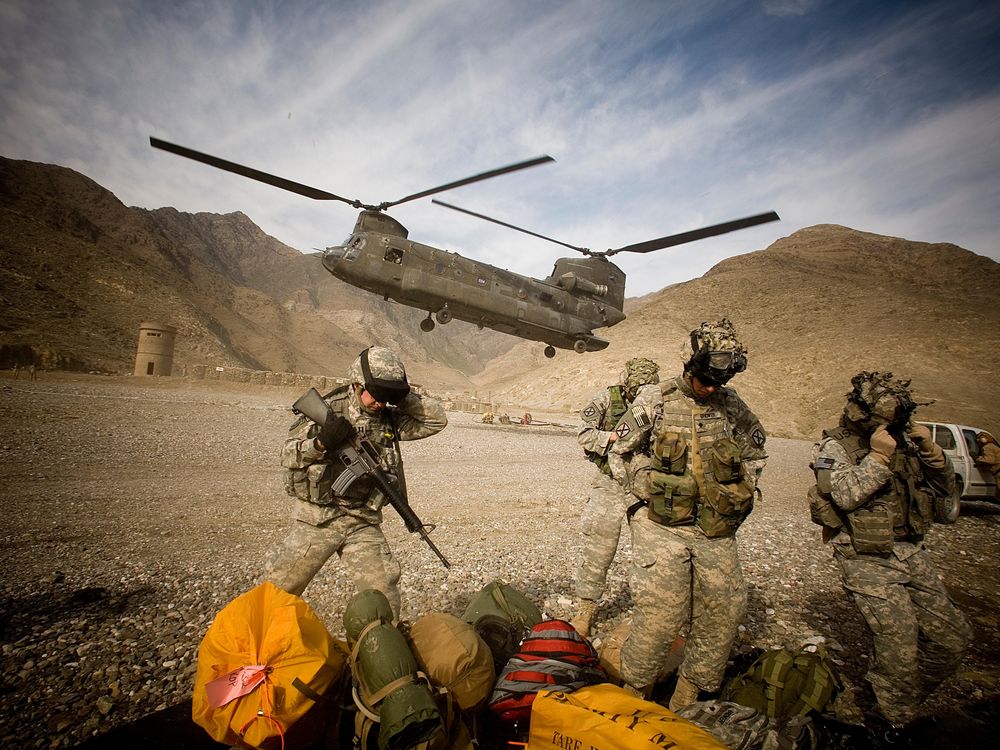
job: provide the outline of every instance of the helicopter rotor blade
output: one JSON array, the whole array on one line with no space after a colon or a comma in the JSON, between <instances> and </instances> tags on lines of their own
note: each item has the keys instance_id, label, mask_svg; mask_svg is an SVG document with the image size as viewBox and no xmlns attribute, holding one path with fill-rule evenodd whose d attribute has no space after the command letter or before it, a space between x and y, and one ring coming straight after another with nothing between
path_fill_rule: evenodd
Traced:
<instances>
[{"instance_id":1,"label":"helicopter rotor blade","mask_svg":"<svg viewBox=\"0 0 1000 750\"><path fill-rule=\"evenodd\" d=\"M350 199L248 167L156 138L150 136L150 146L163 150L233 173L295 193L317 200L335 200L344 202L357 208L366 207L358 201Z\"/></svg>"},{"instance_id":2,"label":"helicopter rotor blade","mask_svg":"<svg viewBox=\"0 0 1000 750\"><path fill-rule=\"evenodd\" d=\"M488 221L541 239L549 241L554 243L585 254L589 254L592 252L587 248L581 248L511 224L504 222L500 220L459 207L436 199L432 199L432 203Z\"/></svg>"},{"instance_id":3,"label":"helicopter rotor blade","mask_svg":"<svg viewBox=\"0 0 1000 750\"><path fill-rule=\"evenodd\" d=\"M630 252L645 253L694 241L774 221L781 220L775 211L764 213L660 238L605 251L601 255L609 256L622 252Z\"/></svg>"},{"instance_id":4,"label":"helicopter rotor blade","mask_svg":"<svg viewBox=\"0 0 1000 750\"><path fill-rule=\"evenodd\" d=\"M433 188L419 192L391 202L380 204L379 208L383 210L390 207L448 190L515 171L549 162L556 161L550 156L545 155L506 166Z\"/></svg>"}]
</instances>

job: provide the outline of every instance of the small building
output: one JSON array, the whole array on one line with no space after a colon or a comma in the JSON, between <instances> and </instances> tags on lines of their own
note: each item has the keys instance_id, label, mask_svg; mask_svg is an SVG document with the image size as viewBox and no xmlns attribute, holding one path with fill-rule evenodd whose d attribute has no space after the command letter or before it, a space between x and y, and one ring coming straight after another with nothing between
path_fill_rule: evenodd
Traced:
<instances>
[{"instance_id":1,"label":"small building","mask_svg":"<svg viewBox=\"0 0 1000 750\"><path fill-rule=\"evenodd\" d=\"M136 360L134 372L135 376L171 375L173 362L176 328L153 321L143 321L140 325Z\"/></svg>"}]
</instances>

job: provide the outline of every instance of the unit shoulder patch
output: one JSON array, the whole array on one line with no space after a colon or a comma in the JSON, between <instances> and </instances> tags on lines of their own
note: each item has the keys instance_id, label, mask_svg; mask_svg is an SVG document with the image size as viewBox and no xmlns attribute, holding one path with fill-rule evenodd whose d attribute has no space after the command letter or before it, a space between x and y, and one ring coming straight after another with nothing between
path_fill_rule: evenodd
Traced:
<instances>
[{"instance_id":1,"label":"unit shoulder patch","mask_svg":"<svg viewBox=\"0 0 1000 750\"><path fill-rule=\"evenodd\" d=\"M760 426L756 426L749 435L754 444L759 448L763 447L766 440L766 436L763 430Z\"/></svg>"}]
</instances>

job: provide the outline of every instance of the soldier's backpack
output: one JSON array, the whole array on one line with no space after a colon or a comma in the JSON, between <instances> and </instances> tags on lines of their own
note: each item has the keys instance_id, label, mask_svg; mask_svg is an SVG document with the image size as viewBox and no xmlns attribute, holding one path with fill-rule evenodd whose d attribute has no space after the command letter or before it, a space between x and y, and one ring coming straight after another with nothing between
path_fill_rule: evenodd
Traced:
<instances>
[{"instance_id":1,"label":"soldier's backpack","mask_svg":"<svg viewBox=\"0 0 1000 750\"><path fill-rule=\"evenodd\" d=\"M535 625L543 621L539 608L516 589L502 581L497 580L488 584L473 596L461 618L472 626L485 642L493 655L495 671L499 673L516 650L521 641Z\"/></svg>"},{"instance_id":2,"label":"soldier's backpack","mask_svg":"<svg viewBox=\"0 0 1000 750\"><path fill-rule=\"evenodd\" d=\"M599 666L598 656L592 645L578 634L568 622L561 620L547 620L535 625L500 673L489 701L489 709L503 724L523 728L527 727L533 701L540 690L552 690L570 692L588 685L606 682L606 675Z\"/></svg>"},{"instance_id":3,"label":"soldier's backpack","mask_svg":"<svg viewBox=\"0 0 1000 750\"><path fill-rule=\"evenodd\" d=\"M772 718L785 719L796 716L805 716L813 712L822 713L842 688L842 684L830 661L821 653L801 650L797 652L786 647L765 652L743 673L725 684L721 693L721 699L754 708Z\"/></svg>"}]
</instances>

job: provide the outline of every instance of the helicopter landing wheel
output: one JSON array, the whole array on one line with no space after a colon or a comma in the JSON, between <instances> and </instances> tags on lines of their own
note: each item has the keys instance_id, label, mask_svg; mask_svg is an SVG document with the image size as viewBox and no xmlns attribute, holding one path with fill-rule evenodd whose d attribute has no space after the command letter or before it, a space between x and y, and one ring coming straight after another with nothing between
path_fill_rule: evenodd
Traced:
<instances>
[{"instance_id":1,"label":"helicopter landing wheel","mask_svg":"<svg viewBox=\"0 0 1000 750\"><path fill-rule=\"evenodd\" d=\"M577 353L582 354L587 351L587 342L581 339L574 342L573 348Z\"/></svg>"},{"instance_id":2,"label":"helicopter landing wheel","mask_svg":"<svg viewBox=\"0 0 1000 750\"><path fill-rule=\"evenodd\" d=\"M445 307L435 313L436 321L442 324L446 324L452 320L452 313Z\"/></svg>"},{"instance_id":3,"label":"helicopter landing wheel","mask_svg":"<svg viewBox=\"0 0 1000 750\"><path fill-rule=\"evenodd\" d=\"M554 358L556 354L556 349L551 345L547 345L543 351L544 355L548 358Z\"/></svg>"},{"instance_id":4,"label":"helicopter landing wheel","mask_svg":"<svg viewBox=\"0 0 1000 750\"><path fill-rule=\"evenodd\" d=\"M428 313L428 317L424 319L420 322L420 329L425 332L431 332L435 327L435 322Z\"/></svg>"}]
</instances>

